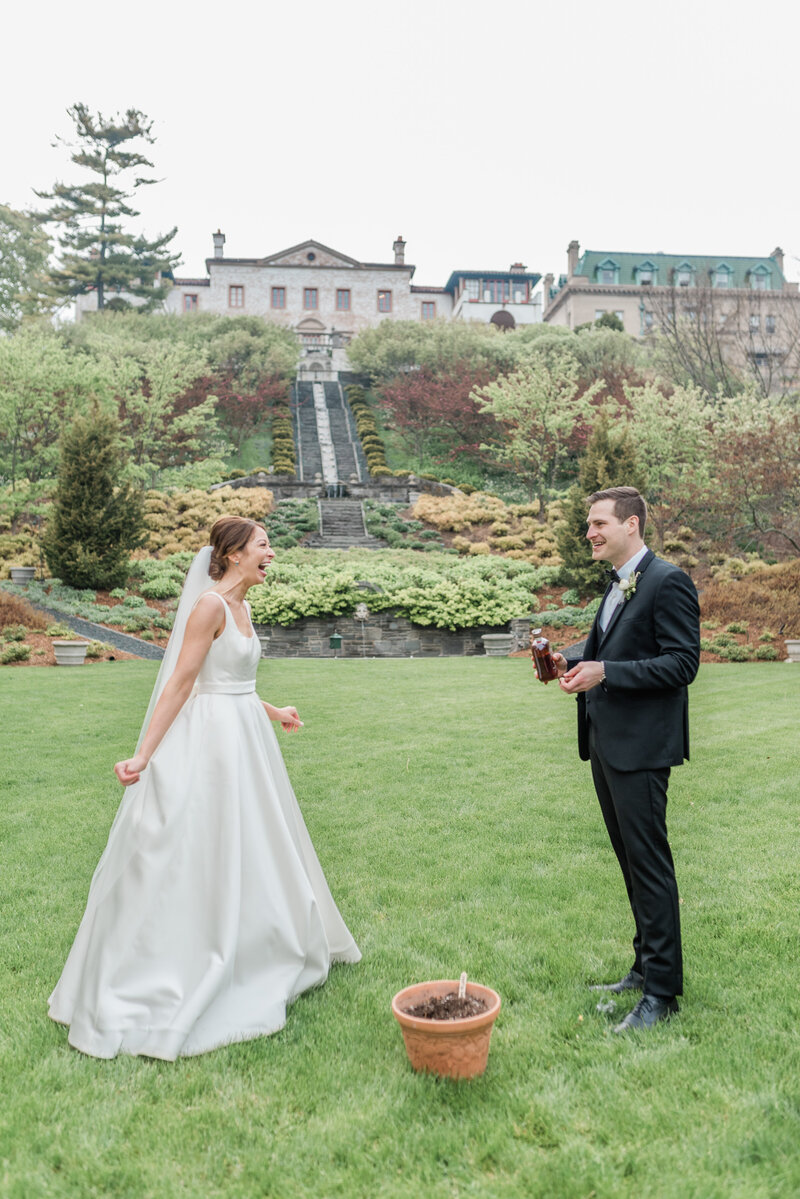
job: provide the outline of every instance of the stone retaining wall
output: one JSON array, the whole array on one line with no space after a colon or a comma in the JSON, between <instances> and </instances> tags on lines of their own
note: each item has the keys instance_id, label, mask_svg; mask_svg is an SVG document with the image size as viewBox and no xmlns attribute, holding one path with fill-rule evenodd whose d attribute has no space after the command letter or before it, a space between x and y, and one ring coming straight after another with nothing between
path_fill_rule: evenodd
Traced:
<instances>
[{"instance_id":1,"label":"stone retaining wall","mask_svg":"<svg viewBox=\"0 0 800 1199\"><path fill-rule=\"evenodd\" d=\"M329 618L308 618L288 627L255 625L262 647L262 658L301 657L325 658L430 657L484 655L482 634L507 631L501 628L482 626L455 632L416 625L404 618L388 612L371 615L363 624L351 617ZM342 644L338 652L331 649L329 640L334 631L342 636Z\"/></svg>"},{"instance_id":2,"label":"stone retaining wall","mask_svg":"<svg viewBox=\"0 0 800 1199\"><path fill-rule=\"evenodd\" d=\"M451 495L458 490L449 485L411 475L400 479L389 476L371 476L368 482L345 482L348 498L360 500L371 499L384 503L395 503L407 505L415 502L422 492L439 496ZM240 488L264 487L270 489L276 499L326 498L328 493L322 480L302 482L292 475L268 475L261 472L254 475L230 480L212 485L208 490L213 492L223 487Z\"/></svg>"}]
</instances>

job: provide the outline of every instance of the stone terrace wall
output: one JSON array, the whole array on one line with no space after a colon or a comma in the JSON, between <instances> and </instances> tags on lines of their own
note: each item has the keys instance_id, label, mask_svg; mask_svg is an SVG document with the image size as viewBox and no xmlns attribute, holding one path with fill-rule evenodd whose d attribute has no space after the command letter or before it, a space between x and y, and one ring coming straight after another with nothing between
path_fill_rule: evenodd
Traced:
<instances>
[{"instance_id":1,"label":"stone terrace wall","mask_svg":"<svg viewBox=\"0 0 800 1199\"><path fill-rule=\"evenodd\" d=\"M453 494L457 489L449 485L411 475L400 479L389 476L371 476L368 482L360 483L354 482L347 484L347 496L354 499L373 499L383 503L413 504L422 492L440 496ZM302 498L326 498L327 491L321 480L301 482L293 476L283 475L269 475L261 472L254 475L213 484L208 490L212 492L223 487L240 488L265 487L272 491L275 499Z\"/></svg>"},{"instance_id":2,"label":"stone terrace wall","mask_svg":"<svg viewBox=\"0 0 800 1199\"><path fill-rule=\"evenodd\" d=\"M481 634L503 632L507 629L482 626L456 632L420 626L389 612L371 615L363 625L352 617L326 618L307 618L288 627L255 625L262 647L262 658L301 657L349 657L427 657L484 655ZM342 647L337 651L330 649L329 638L335 632L342 636Z\"/></svg>"}]
</instances>

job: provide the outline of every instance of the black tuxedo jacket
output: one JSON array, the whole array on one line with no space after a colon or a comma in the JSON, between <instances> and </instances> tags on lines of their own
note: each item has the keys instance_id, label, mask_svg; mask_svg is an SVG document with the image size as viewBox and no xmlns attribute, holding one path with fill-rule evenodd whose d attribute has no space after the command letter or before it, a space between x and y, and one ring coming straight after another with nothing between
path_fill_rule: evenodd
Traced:
<instances>
[{"instance_id":1,"label":"black tuxedo jacket","mask_svg":"<svg viewBox=\"0 0 800 1199\"><path fill-rule=\"evenodd\" d=\"M604 661L606 678L602 684L578 696L579 757L589 760L588 725L590 721L601 753L611 767L624 772L678 765L689 756L688 687L698 672L700 648L699 607L695 585L683 571L648 552L636 568L639 577L634 595L617 606L605 633L599 626L600 607L584 649L584 660Z\"/></svg>"}]
</instances>

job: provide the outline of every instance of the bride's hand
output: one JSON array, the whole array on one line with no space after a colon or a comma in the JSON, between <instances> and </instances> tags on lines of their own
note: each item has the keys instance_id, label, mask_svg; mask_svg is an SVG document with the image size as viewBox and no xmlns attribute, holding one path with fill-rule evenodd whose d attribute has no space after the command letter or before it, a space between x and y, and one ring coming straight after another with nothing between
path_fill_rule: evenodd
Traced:
<instances>
[{"instance_id":1,"label":"bride's hand","mask_svg":"<svg viewBox=\"0 0 800 1199\"><path fill-rule=\"evenodd\" d=\"M296 708L288 706L278 710L280 723L283 730L288 733L297 731L304 725L300 719Z\"/></svg>"},{"instance_id":2,"label":"bride's hand","mask_svg":"<svg viewBox=\"0 0 800 1199\"><path fill-rule=\"evenodd\" d=\"M128 786L139 781L141 771L144 770L147 764L147 759L141 754L137 754L132 758L115 764L114 770L120 782L124 786Z\"/></svg>"}]
</instances>

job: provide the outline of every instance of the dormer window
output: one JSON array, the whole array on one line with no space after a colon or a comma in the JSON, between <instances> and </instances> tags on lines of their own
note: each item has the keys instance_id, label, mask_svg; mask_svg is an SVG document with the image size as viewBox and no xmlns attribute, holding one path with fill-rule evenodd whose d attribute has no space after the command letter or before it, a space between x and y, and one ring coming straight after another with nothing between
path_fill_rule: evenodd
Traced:
<instances>
[{"instance_id":1,"label":"dormer window","mask_svg":"<svg viewBox=\"0 0 800 1199\"><path fill-rule=\"evenodd\" d=\"M727 263L721 262L715 271L712 272L711 281L714 287L730 287L731 283L731 276L733 272Z\"/></svg>"},{"instance_id":2,"label":"dormer window","mask_svg":"<svg viewBox=\"0 0 800 1199\"><path fill-rule=\"evenodd\" d=\"M635 268L635 280L638 285L645 286L653 286L657 281L657 269L652 262L646 261Z\"/></svg>"},{"instance_id":3,"label":"dormer window","mask_svg":"<svg viewBox=\"0 0 800 1199\"><path fill-rule=\"evenodd\" d=\"M749 276L751 289L756 290L770 290L770 273L767 267L762 264L750 272Z\"/></svg>"},{"instance_id":4,"label":"dormer window","mask_svg":"<svg viewBox=\"0 0 800 1199\"><path fill-rule=\"evenodd\" d=\"M609 258L597 265L595 272L596 276L596 281L601 284L612 285L619 283L619 268L617 263Z\"/></svg>"},{"instance_id":5,"label":"dormer window","mask_svg":"<svg viewBox=\"0 0 800 1199\"><path fill-rule=\"evenodd\" d=\"M674 285L678 287L689 287L693 284L694 269L690 263L684 262L674 269Z\"/></svg>"}]
</instances>

